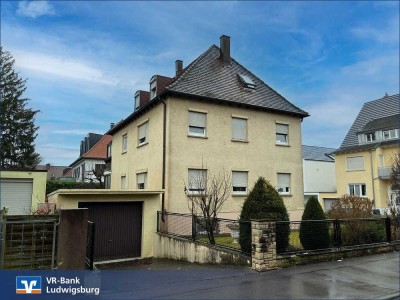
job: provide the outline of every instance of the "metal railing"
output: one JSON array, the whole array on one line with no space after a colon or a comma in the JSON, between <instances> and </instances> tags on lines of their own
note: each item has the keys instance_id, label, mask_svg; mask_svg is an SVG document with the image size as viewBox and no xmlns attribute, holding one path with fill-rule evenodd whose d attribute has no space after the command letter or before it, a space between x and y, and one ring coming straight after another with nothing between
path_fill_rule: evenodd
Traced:
<instances>
[{"instance_id":1,"label":"metal railing","mask_svg":"<svg viewBox=\"0 0 400 300\"><path fill-rule=\"evenodd\" d=\"M157 232L165 233L201 243L211 244L205 220L202 216L196 216L189 214L183 214L167 212L162 213L158 211L157 216ZM239 231L240 223L245 223L250 225L250 222L243 222L236 220L225 219L217 218L215 221L213 234L216 246L248 254L242 251L239 242Z\"/></svg>"},{"instance_id":2,"label":"metal railing","mask_svg":"<svg viewBox=\"0 0 400 300\"><path fill-rule=\"evenodd\" d=\"M276 221L276 227L290 227L290 232L288 242L285 248L277 248L277 254L289 254L315 252L328 250L337 251L368 245L388 243L399 240L399 219L387 217L388 218L373 218L351 219L340 219L293 221ZM280 239L286 238L277 233L276 238L279 245Z\"/></svg>"}]
</instances>

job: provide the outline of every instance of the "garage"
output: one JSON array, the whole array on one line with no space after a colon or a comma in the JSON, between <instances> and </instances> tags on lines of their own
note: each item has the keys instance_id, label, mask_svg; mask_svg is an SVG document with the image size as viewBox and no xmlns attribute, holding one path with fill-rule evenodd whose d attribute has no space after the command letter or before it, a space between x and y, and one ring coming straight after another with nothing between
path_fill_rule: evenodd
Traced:
<instances>
[{"instance_id":1,"label":"garage","mask_svg":"<svg viewBox=\"0 0 400 300\"><path fill-rule=\"evenodd\" d=\"M95 239L94 244L94 261L102 261L120 259L133 258L141 256L142 235L142 214L143 202L79 202L78 208L89 208L89 220L96 223Z\"/></svg>"},{"instance_id":2,"label":"garage","mask_svg":"<svg viewBox=\"0 0 400 300\"><path fill-rule=\"evenodd\" d=\"M20 215L29 214L32 206L33 179L1 179L0 184L0 198L1 208L8 207L8 215Z\"/></svg>"}]
</instances>

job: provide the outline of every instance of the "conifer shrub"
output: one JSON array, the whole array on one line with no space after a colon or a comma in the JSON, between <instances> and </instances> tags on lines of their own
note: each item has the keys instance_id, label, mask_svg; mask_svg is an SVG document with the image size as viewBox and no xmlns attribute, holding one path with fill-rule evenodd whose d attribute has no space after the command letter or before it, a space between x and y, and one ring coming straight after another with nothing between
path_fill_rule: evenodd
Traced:
<instances>
[{"instance_id":1,"label":"conifer shrub","mask_svg":"<svg viewBox=\"0 0 400 300\"><path fill-rule=\"evenodd\" d=\"M245 252L250 253L252 249L251 232L251 227L250 220L267 219L281 221L289 221L287 210L281 197L274 187L261 176L257 181L244 202L240 216L240 221L247 221L245 222L240 222L239 241L242 251ZM276 243L277 251L282 252L286 250L288 246L290 230L289 222L277 225L276 230Z\"/></svg>"},{"instance_id":2,"label":"conifer shrub","mask_svg":"<svg viewBox=\"0 0 400 300\"><path fill-rule=\"evenodd\" d=\"M304 249L309 250L323 249L328 248L330 243L328 223L324 222L309 222L306 220L325 220L325 214L323 210L316 197L312 196L308 201L306 205L303 213L302 220L300 227L300 241Z\"/></svg>"}]
</instances>

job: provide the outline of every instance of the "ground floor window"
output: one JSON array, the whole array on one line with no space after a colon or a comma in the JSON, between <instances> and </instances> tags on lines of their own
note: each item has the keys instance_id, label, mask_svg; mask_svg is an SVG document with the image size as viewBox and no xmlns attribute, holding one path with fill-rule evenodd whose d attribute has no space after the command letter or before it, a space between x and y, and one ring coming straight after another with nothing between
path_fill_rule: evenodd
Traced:
<instances>
[{"instance_id":1,"label":"ground floor window","mask_svg":"<svg viewBox=\"0 0 400 300\"><path fill-rule=\"evenodd\" d=\"M366 185L364 184L349 184L349 194L353 196L366 197Z\"/></svg>"}]
</instances>

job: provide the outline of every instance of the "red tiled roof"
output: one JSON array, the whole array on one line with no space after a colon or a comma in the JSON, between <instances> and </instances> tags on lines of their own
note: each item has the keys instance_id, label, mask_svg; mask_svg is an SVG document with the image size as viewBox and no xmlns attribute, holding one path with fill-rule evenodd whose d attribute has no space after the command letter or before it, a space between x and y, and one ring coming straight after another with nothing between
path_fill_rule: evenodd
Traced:
<instances>
[{"instance_id":1,"label":"red tiled roof","mask_svg":"<svg viewBox=\"0 0 400 300\"><path fill-rule=\"evenodd\" d=\"M112 138L112 136L110 135L104 135L99 141L99 142L94 145L89 151L84 154L81 158L95 158L106 159L107 157L107 145L111 142Z\"/></svg>"}]
</instances>

